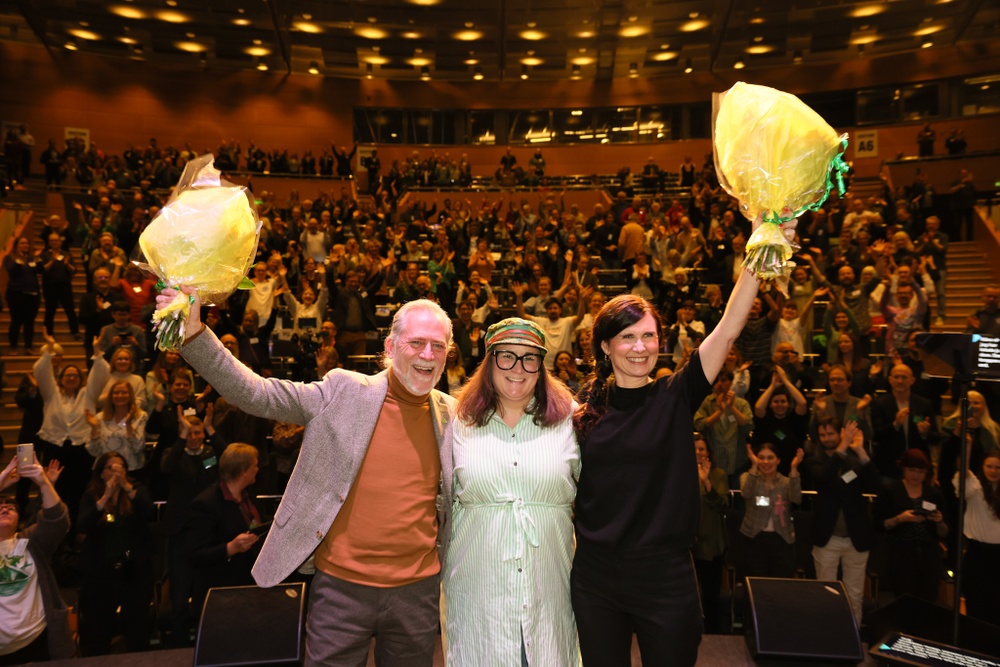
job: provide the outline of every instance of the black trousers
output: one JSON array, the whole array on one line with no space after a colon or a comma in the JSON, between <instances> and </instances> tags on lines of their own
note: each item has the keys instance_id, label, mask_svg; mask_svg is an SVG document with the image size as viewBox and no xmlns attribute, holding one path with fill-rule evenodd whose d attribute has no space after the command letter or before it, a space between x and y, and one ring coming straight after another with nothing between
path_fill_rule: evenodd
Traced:
<instances>
[{"instance_id":1,"label":"black trousers","mask_svg":"<svg viewBox=\"0 0 1000 667\"><path fill-rule=\"evenodd\" d=\"M17 348L20 332L23 328L24 336L24 343L26 348L32 346L34 337L34 326L40 304L40 297L38 293L28 293L9 289L5 292L10 315L10 321L8 333L9 344L13 348Z\"/></svg>"},{"instance_id":2,"label":"black trousers","mask_svg":"<svg viewBox=\"0 0 1000 667\"><path fill-rule=\"evenodd\" d=\"M710 634L718 634L722 632L720 594L724 568L724 556L719 556L710 560L694 559L699 586L702 608L704 613L705 633Z\"/></svg>"},{"instance_id":3,"label":"black trousers","mask_svg":"<svg viewBox=\"0 0 1000 667\"><path fill-rule=\"evenodd\" d=\"M702 635L702 616L694 567L689 549L680 547L640 547L623 550L610 549L580 541L575 555L571 577L571 596L579 634L584 667L630 667L632 635L636 634L643 664L667 667L687 667L695 664Z\"/></svg>"},{"instance_id":4,"label":"black trousers","mask_svg":"<svg viewBox=\"0 0 1000 667\"><path fill-rule=\"evenodd\" d=\"M794 545L787 543L778 533L761 531L755 538L750 538L744 535L745 543L744 551L746 560L744 576L793 578L795 574L795 558Z\"/></svg>"},{"instance_id":5,"label":"black trousers","mask_svg":"<svg viewBox=\"0 0 1000 667\"><path fill-rule=\"evenodd\" d=\"M70 332L75 335L80 331L74 307L72 287L71 283L51 283L42 285L45 303L45 313L44 320L46 329L54 336L54 320L57 309L61 306L66 313Z\"/></svg>"},{"instance_id":6,"label":"black trousers","mask_svg":"<svg viewBox=\"0 0 1000 667\"><path fill-rule=\"evenodd\" d=\"M150 562L130 562L123 564L104 564L85 572L79 598L81 615L80 637L81 649L84 656L106 655L110 652L111 641L119 632L125 636L127 647L130 652L149 650L150 632L150 621L149 608L152 595L152 579Z\"/></svg>"}]
</instances>

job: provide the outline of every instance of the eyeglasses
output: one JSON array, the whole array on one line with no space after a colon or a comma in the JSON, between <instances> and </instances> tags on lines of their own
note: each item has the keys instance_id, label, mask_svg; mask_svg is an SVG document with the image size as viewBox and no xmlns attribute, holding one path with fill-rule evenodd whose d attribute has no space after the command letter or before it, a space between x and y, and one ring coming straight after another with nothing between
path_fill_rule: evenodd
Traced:
<instances>
[{"instance_id":1,"label":"eyeglasses","mask_svg":"<svg viewBox=\"0 0 1000 667\"><path fill-rule=\"evenodd\" d=\"M541 367L543 356L535 353L530 353L520 356L508 351L493 350L492 353L494 357L496 365L500 370L512 370L519 360L524 371L530 373L538 373Z\"/></svg>"}]
</instances>

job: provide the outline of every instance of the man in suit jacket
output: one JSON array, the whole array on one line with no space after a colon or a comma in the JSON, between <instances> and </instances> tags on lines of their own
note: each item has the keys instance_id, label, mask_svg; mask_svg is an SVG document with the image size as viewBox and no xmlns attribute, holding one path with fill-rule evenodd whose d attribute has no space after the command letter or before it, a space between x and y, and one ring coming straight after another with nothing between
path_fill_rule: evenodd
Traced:
<instances>
[{"instance_id":1,"label":"man in suit jacket","mask_svg":"<svg viewBox=\"0 0 1000 667\"><path fill-rule=\"evenodd\" d=\"M384 347L388 369L372 377L335 368L318 381L306 384L260 377L239 363L199 321L200 300L196 298L187 326L183 355L224 398L252 415L306 425L301 452L252 574L259 585L267 587L281 582L313 553L317 572L310 591L307 643L308 664L365 664L373 636L381 662L393 656L412 665L432 665L438 626L439 579L447 551L452 499L452 461L451 398L432 389L441 377L452 336L450 319L438 305L426 300L410 301L397 312ZM158 299L162 307L175 293L168 289Z\"/></svg>"},{"instance_id":2,"label":"man in suit jacket","mask_svg":"<svg viewBox=\"0 0 1000 667\"><path fill-rule=\"evenodd\" d=\"M818 432L821 451L815 456L807 458L802 467L803 487L817 491L813 504L813 516L811 525L812 551L818 580L836 580L839 566L844 570L842 578L858 623L861 623L865 572L870 550L875 544L875 532L869 513L865 493L877 494L881 484L879 473L865 450L865 439L857 421L851 421L843 430L835 415L819 418Z\"/></svg>"},{"instance_id":3,"label":"man in suit jacket","mask_svg":"<svg viewBox=\"0 0 1000 667\"><path fill-rule=\"evenodd\" d=\"M896 462L907 449L920 449L930 458L930 446L936 443L939 437L930 400L913 394L911 388L915 380L912 370L903 363L894 365L889 374L890 392L876 398L872 404L872 420L874 432L873 458L882 476L897 479L903 475Z\"/></svg>"}]
</instances>

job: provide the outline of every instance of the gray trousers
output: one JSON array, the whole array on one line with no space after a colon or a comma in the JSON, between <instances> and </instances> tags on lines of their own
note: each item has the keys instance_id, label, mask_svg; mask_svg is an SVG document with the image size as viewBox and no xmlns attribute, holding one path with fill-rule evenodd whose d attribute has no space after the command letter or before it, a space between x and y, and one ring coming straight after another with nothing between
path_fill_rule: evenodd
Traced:
<instances>
[{"instance_id":1,"label":"gray trousers","mask_svg":"<svg viewBox=\"0 0 1000 667\"><path fill-rule=\"evenodd\" d=\"M378 667L432 667L439 626L440 577L433 576L415 583L391 588L379 588L351 583L318 571L310 587L307 627L306 665L322 665L334 667L366 667L371 640L375 639L375 662Z\"/></svg>"}]
</instances>

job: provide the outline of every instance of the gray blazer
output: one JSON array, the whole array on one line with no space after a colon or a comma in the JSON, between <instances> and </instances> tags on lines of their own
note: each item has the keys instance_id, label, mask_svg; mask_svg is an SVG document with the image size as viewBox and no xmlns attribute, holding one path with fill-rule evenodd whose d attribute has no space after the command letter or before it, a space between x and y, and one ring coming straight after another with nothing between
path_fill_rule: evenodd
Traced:
<instances>
[{"instance_id":1,"label":"gray blazer","mask_svg":"<svg viewBox=\"0 0 1000 667\"><path fill-rule=\"evenodd\" d=\"M278 584L307 559L320 544L341 509L364 459L388 390L387 371L371 376L343 370L333 370L320 381L304 383L260 377L234 358L221 344L212 331L206 328L203 333L182 348L183 356L220 395L249 414L306 426L301 451L267 537L252 572L258 585L266 587ZM451 528L453 469L451 415L454 399L435 390L431 393L430 404L439 451L442 475L438 499L438 543L439 559L443 570Z\"/></svg>"}]
</instances>

